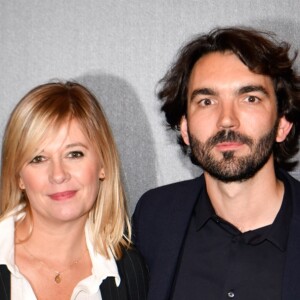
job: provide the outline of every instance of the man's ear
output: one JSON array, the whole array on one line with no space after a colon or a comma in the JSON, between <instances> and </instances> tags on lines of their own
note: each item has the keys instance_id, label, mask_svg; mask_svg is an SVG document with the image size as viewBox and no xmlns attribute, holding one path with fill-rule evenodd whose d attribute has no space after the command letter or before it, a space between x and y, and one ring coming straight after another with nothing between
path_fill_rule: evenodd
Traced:
<instances>
[{"instance_id":1,"label":"man's ear","mask_svg":"<svg viewBox=\"0 0 300 300\"><path fill-rule=\"evenodd\" d=\"M180 129L181 135L185 144L188 145L190 145L189 137L188 132L188 126L186 116L184 116L181 118L180 125Z\"/></svg>"},{"instance_id":2,"label":"man's ear","mask_svg":"<svg viewBox=\"0 0 300 300\"><path fill-rule=\"evenodd\" d=\"M276 141L277 142L279 143L284 141L292 128L293 125L294 124L286 120L285 116L284 116L280 118L278 128L277 130Z\"/></svg>"}]
</instances>

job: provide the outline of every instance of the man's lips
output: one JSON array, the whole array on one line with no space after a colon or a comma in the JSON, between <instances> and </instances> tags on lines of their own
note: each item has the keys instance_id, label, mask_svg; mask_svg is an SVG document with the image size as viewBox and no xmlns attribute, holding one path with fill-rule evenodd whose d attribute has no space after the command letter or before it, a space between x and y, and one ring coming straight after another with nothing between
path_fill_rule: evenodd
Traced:
<instances>
[{"instance_id":1,"label":"man's lips","mask_svg":"<svg viewBox=\"0 0 300 300\"><path fill-rule=\"evenodd\" d=\"M49 195L49 197L53 200L59 201L69 199L73 197L76 193L78 191L74 190L69 190L71 191L65 191L52 194Z\"/></svg>"},{"instance_id":2,"label":"man's lips","mask_svg":"<svg viewBox=\"0 0 300 300\"><path fill-rule=\"evenodd\" d=\"M222 152L227 151L233 151L238 149L244 144L241 142L221 142L223 143L218 143L216 146L217 149Z\"/></svg>"}]
</instances>

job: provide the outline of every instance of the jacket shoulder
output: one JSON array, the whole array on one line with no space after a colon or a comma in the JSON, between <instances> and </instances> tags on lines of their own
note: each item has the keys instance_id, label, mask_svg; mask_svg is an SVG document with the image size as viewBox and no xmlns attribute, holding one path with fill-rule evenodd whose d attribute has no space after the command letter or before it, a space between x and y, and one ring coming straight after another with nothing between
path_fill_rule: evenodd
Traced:
<instances>
[{"instance_id":1,"label":"jacket shoulder","mask_svg":"<svg viewBox=\"0 0 300 300\"><path fill-rule=\"evenodd\" d=\"M149 205L152 207L156 205L168 206L175 200L179 198L185 199L187 196L192 195L198 194L198 192L204 184L204 180L203 175L194 179L173 183L162 186L149 190L143 194L138 202L138 205L145 206Z\"/></svg>"},{"instance_id":2,"label":"jacket shoulder","mask_svg":"<svg viewBox=\"0 0 300 300\"><path fill-rule=\"evenodd\" d=\"M160 235L162 228L172 226L178 221L178 217L184 219L188 218L201 191L205 184L203 175L194 179L170 184L147 191L140 199L137 204L132 218L133 232L133 237L135 244L139 247L140 239L144 239L151 244L151 239L156 240L159 235Z\"/></svg>"}]
</instances>

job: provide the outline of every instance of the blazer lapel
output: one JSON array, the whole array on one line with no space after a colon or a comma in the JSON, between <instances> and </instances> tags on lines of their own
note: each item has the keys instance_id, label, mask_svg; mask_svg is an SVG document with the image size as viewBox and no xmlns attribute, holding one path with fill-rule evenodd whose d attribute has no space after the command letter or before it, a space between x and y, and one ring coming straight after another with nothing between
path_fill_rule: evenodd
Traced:
<instances>
[{"instance_id":1,"label":"blazer lapel","mask_svg":"<svg viewBox=\"0 0 300 300\"><path fill-rule=\"evenodd\" d=\"M288 180L292 193L293 214L289 230L289 235L287 249L287 253L285 270L283 279L282 298L284 300L293 300L300 299L300 240L300 205L299 201L300 189L300 184L293 178L290 175L286 174L285 175Z\"/></svg>"},{"instance_id":2,"label":"blazer lapel","mask_svg":"<svg viewBox=\"0 0 300 300\"><path fill-rule=\"evenodd\" d=\"M10 300L10 273L6 266L7 265L0 265L0 299L6 300Z\"/></svg>"},{"instance_id":3,"label":"blazer lapel","mask_svg":"<svg viewBox=\"0 0 300 300\"><path fill-rule=\"evenodd\" d=\"M193 185L188 185L180 191L180 193L176 194L173 202L173 206L170 210L170 216L168 216L168 227L163 225L160 237L160 243L158 246L155 256L155 265L152 266L149 291L148 300L156 300L169 299L170 293L171 291L179 257L184 240L185 234L188 227L194 206L204 185L203 180L198 178L193 181Z\"/></svg>"},{"instance_id":4,"label":"blazer lapel","mask_svg":"<svg viewBox=\"0 0 300 300\"><path fill-rule=\"evenodd\" d=\"M283 283L283 295L282 300L293 300L300 299L300 283L299 285L300 279L300 219L296 219L291 221L289 236L287 252L286 264Z\"/></svg>"}]
</instances>

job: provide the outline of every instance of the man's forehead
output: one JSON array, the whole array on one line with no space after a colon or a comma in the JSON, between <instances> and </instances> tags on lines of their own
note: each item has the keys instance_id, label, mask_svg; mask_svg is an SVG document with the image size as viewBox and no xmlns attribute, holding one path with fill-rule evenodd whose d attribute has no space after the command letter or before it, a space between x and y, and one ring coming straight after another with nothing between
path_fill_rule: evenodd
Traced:
<instances>
[{"instance_id":1,"label":"man's forehead","mask_svg":"<svg viewBox=\"0 0 300 300\"><path fill-rule=\"evenodd\" d=\"M243 63L238 56L231 52L227 51L228 52L211 52L201 57L195 64L191 72L188 82L188 90L189 94L194 88L208 88L213 89L215 84L215 86L228 85L236 85L236 89L240 89L244 86L259 86L257 85L274 88L274 82L270 76L256 73L249 69L248 66Z\"/></svg>"}]
</instances>

